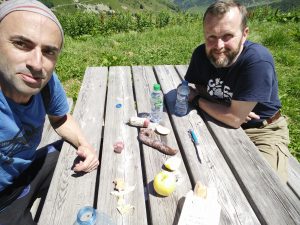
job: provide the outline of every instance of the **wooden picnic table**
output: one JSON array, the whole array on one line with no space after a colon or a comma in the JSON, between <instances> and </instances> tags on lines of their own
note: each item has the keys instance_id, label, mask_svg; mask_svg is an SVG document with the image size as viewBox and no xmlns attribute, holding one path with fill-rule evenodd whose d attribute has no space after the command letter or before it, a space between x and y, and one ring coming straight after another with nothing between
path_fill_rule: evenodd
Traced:
<instances>
[{"instance_id":1,"label":"wooden picnic table","mask_svg":"<svg viewBox=\"0 0 300 225\"><path fill-rule=\"evenodd\" d=\"M207 186L213 186L217 188L218 194L218 201L221 206L220 224L300 224L300 202L298 196L292 193L287 185L282 184L271 168L263 159L254 145L247 136L242 129L232 129L214 120L209 116L190 107L187 116L179 117L174 114L174 109L176 94L176 88L181 81L187 69L186 65L173 66L169 65L160 65L156 66L139 66L91 67L87 68L73 113L89 140L99 152L100 165L98 170L87 174L76 174L71 169L76 157L75 150L70 144L64 143L38 224L70 225L74 223L78 210L84 206L91 206L109 215L116 224L133 225L151 224L156 225L177 224L186 193L194 187L196 181L200 181ZM154 83L160 83L165 101L162 124L172 130L168 136L159 136L166 144L179 150L177 154L183 161L176 175L178 180L176 190L168 197L161 197L156 194L153 188L153 180L156 174L162 170L164 161L170 157L141 143L138 138L139 128L128 125L129 117L150 111L150 103L149 96ZM124 195L124 201L135 208L122 215L117 210L118 202L117 197L111 193L115 187L113 181L118 178L122 179L129 186L134 187L134 190ZM203 158L202 163L198 160L195 147L188 133L188 129L193 129L199 137L200 147ZM114 152L113 146L116 141L122 141L125 145L120 155Z\"/></svg>"}]
</instances>

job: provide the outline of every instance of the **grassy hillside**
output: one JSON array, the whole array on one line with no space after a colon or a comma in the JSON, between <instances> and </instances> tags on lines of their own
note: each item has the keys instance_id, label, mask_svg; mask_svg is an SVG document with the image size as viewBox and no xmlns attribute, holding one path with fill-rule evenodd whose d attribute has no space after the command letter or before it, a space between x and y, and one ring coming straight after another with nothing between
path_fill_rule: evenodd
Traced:
<instances>
[{"instance_id":1,"label":"grassy hillside","mask_svg":"<svg viewBox=\"0 0 300 225\"><path fill-rule=\"evenodd\" d=\"M246 0L239 0L239 2L243 4L249 8L252 7L270 6L274 8L277 8L283 10L289 10L300 6L300 4L299 0L262 0L264 1L258 0L250 0L252 1ZM187 10L195 12L198 11L204 11L206 7L216 1L214 0L173 0L173 2L183 10Z\"/></svg>"},{"instance_id":2,"label":"grassy hillside","mask_svg":"<svg viewBox=\"0 0 300 225\"><path fill-rule=\"evenodd\" d=\"M167 11L171 12L186 11L194 13L203 13L207 7L216 0L40 0L43 2L49 7L55 11L61 13L81 11L108 12L112 13L115 12L129 12L133 13L146 12L154 12ZM254 8L262 6L268 6L285 11L300 7L300 0L266 0L262 1L258 0L240 0L240 2L245 5L249 8Z\"/></svg>"},{"instance_id":3,"label":"grassy hillside","mask_svg":"<svg viewBox=\"0 0 300 225\"><path fill-rule=\"evenodd\" d=\"M101 7L105 8L106 7L113 11L126 11L133 12L150 11L154 12L163 10L174 11L178 10L177 6L168 0L100 0L102 1L96 0L42 0L44 3L53 9L58 12L72 12L80 10L84 10L87 8L91 9L93 7L101 11Z\"/></svg>"}]
</instances>

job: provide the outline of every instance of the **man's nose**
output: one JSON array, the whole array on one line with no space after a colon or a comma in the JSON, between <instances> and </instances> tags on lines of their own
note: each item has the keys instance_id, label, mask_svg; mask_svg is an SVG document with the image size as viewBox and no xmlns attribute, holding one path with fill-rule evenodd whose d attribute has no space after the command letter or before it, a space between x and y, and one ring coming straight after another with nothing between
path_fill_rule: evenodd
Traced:
<instances>
[{"instance_id":1,"label":"man's nose","mask_svg":"<svg viewBox=\"0 0 300 225\"><path fill-rule=\"evenodd\" d=\"M27 66L28 66L33 70L37 71L41 71L42 69L42 53L41 49L37 48L35 48L30 52L29 57L27 61Z\"/></svg>"},{"instance_id":2,"label":"man's nose","mask_svg":"<svg viewBox=\"0 0 300 225\"><path fill-rule=\"evenodd\" d=\"M220 38L218 38L216 44L216 45L218 49L222 49L224 46L224 41Z\"/></svg>"}]
</instances>

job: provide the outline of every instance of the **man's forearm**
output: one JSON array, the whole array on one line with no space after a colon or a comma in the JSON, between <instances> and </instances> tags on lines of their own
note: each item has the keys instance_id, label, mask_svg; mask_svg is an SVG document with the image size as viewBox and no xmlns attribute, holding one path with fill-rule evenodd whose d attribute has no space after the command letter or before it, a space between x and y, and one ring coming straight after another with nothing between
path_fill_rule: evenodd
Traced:
<instances>
[{"instance_id":1,"label":"man's forearm","mask_svg":"<svg viewBox=\"0 0 300 225\"><path fill-rule=\"evenodd\" d=\"M56 131L62 138L70 143L76 147L76 153L80 160L79 162L74 164L73 170L77 172L82 171L86 172L90 172L94 170L98 167L99 163L98 156L96 149L88 143L80 128L78 124L73 118L69 113L63 123L60 123L60 126L56 127ZM64 117L51 117L52 123L50 124L58 124L54 122L57 122L59 125L60 120Z\"/></svg>"},{"instance_id":2,"label":"man's forearm","mask_svg":"<svg viewBox=\"0 0 300 225\"><path fill-rule=\"evenodd\" d=\"M67 141L76 147L78 147L82 145L88 145L88 143L81 130L78 124L70 114L68 114L62 123L58 122L59 127L57 125L54 127L56 132L65 140Z\"/></svg>"},{"instance_id":3,"label":"man's forearm","mask_svg":"<svg viewBox=\"0 0 300 225\"><path fill-rule=\"evenodd\" d=\"M254 107L256 103L254 102L232 101L231 105L229 106L224 105L208 101L208 100L201 98L200 98L198 102L198 105L200 109L201 109L214 118L219 121L222 122L227 125L234 128L239 128L241 124L245 122L246 118L251 111Z\"/></svg>"}]
</instances>

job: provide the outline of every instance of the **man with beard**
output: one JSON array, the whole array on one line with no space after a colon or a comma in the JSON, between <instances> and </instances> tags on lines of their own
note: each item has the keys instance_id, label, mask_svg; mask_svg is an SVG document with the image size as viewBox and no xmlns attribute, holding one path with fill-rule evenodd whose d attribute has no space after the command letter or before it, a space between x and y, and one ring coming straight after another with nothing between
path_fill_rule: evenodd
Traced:
<instances>
[{"instance_id":1,"label":"man with beard","mask_svg":"<svg viewBox=\"0 0 300 225\"><path fill-rule=\"evenodd\" d=\"M283 182L287 182L287 172L289 136L286 119L280 113L281 104L278 95L278 83L275 70L273 58L266 48L258 44L246 40L249 32L247 24L247 12L245 7L234 1L217 1L210 6L206 11L203 18L203 26L205 43L197 47L194 52L187 72L185 78L188 81L195 84L196 89L191 89L189 99L196 106L214 118L234 128L242 127L250 138L258 148L264 157L278 174Z\"/></svg>"},{"instance_id":2,"label":"man with beard","mask_svg":"<svg viewBox=\"0 0 300 225\"><path fill-rule=\"evenodd\" d=\"M78 125L68 112L68 106L65 93L57 76L53 71L62 48L64 36L61 25L51 10L37 0L12 0L1 3L0 8L0 224L35 224L30 213L31 205L37 197L46 193L49 186L59 153L59 144L49 145L44 148L37 150L41 137L46 114L48 114L49 121L59 135L77 148L76 154L82 159L74 165L73 171L91 172L99 166L97 152L87 141Z\"/></svg>"}]
</instances>

